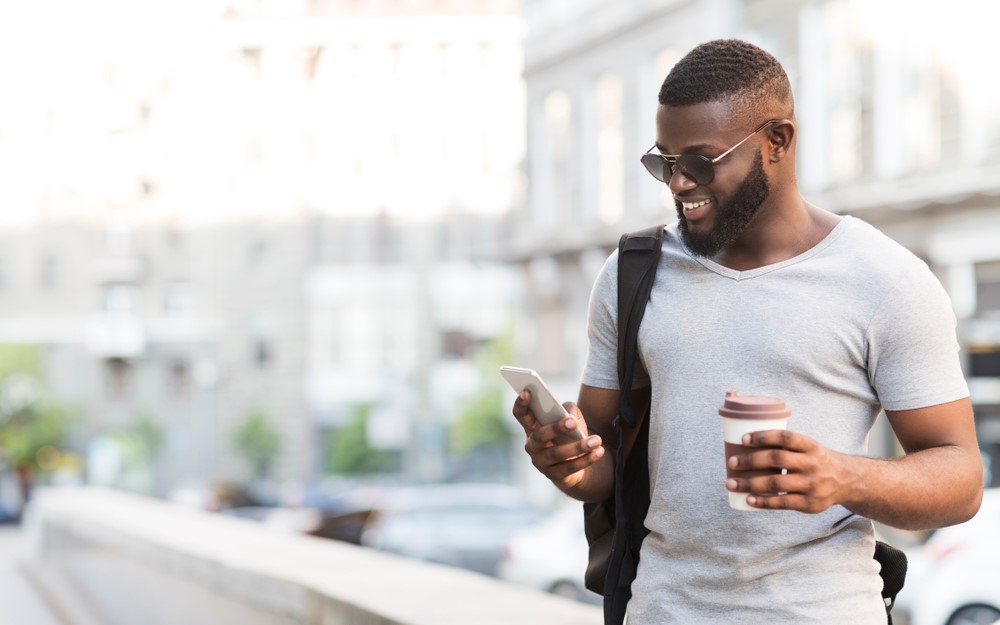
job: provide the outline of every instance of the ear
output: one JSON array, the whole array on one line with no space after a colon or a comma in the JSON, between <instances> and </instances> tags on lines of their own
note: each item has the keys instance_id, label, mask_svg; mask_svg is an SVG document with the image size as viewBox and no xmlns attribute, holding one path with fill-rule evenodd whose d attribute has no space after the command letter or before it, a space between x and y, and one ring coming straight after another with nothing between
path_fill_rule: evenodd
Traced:
<instances>
[{"instance_id":1,"label":"ear","mask_svg":"<svg viewBox=\"0 0 1000 625\"><path fill-rule=\"evenodd\" d=\"M787 119L783 119L770 127L766 132L768 141L767 142L768 160L772 163L776 163L786 158L791 154L794 143L796 129L793 121Z\"/></svg>"}]
</instances>

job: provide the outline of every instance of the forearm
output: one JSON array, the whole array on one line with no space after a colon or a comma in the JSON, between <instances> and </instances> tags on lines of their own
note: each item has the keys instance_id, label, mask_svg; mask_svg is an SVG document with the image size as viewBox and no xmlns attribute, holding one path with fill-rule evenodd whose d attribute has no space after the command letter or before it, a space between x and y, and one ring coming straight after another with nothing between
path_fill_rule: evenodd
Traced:
<instances>
[{"instance_id":1,"label":"forearm","mask_svg":"<svg viewBox=\"0 0 1000 625\"><path fill-rule=\"evenodd\" d=\"M847 478L842 487L841 503L851 511L887 525L901 529L914 530L937 528L964 522L973 516L979 508L983 487L982 463L979 454L964 447L948 445L917 451L896 459L878 459L853 456L841 456Z\"/></svg>"}]
</instances>

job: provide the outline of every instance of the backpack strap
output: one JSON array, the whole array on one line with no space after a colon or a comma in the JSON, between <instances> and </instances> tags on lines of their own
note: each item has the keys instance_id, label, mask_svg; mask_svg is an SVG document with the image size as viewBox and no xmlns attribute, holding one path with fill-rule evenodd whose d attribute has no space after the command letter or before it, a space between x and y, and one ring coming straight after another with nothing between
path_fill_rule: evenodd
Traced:
<instances>
[{"instance_id":1,"label":"backpack strap","mask_svg":"<svg viewBox=\"0 0 1000 625\"><path fill-rule=\"evenodd\" d=\"M618 339L617 362L620 393L618 419L623 420L628 427L635 427L637 423L636 416L628 401L637 362L637 342L638 332L652 288L661 253L664 234L664 225L658 225L631 233L623 234L619 242L618 271Z\"/></svg>"},{"instance_id":2,"label":"backpack strap","mask_svg":"<svg viewBox=\"0 0 1000 625\"><path fill-rule=\"evenodd\" d=\"M619 240L618 273L618 341L617 358L619 382L619 411L613 423L618 440L615 468L614 517L614 534L610 560L604 586L604 617L606 625L619 625L623 622L638 564L640 545L648 532L643 524L649 504L648 460L647 453L648 420L637 414L629 402L635 369L638 363L637 344L638 332L652 288L661 253L664 231L663 224L624 235ZM625 449L626 429L640 428L632 453L626 458Z\"/></svg>"}]
</instances>

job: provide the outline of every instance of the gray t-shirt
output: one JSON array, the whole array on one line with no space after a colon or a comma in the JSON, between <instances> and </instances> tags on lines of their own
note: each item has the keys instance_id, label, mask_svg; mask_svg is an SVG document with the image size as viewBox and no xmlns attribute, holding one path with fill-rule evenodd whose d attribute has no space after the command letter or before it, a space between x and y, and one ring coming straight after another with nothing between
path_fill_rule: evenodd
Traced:
<instances>
[{"instance_id":1,"label":"gray t-shirt","mask_svg":"<svg viewBox=\"0 0 1000 625\"><path fill-rule=\"evenodd\" d=\"M628 612L630 625L721 623L882 624L886 622L871 521L837 505L819 514L777 511L738 511L728 508L720 406L727 390L785 398L792 412L789 428L806 434L832 450L865 455L868 433L881 408L903 410L940 404L969 396L958 358L954 316L944 289L923 262L864 221L845 216L822 242L798 257L749 271L735 271L690 253L682 246L676 224L668 227L654 287L639 333L639 353L650 379L637 379L636 386L652 385L650 437L651 506L645 524L652 531L646 538ZM593 288L589 314L590 349L582 383L599 388L617 389L616 354L617 251L607 261Z\"/></svg>"}]
</instances>

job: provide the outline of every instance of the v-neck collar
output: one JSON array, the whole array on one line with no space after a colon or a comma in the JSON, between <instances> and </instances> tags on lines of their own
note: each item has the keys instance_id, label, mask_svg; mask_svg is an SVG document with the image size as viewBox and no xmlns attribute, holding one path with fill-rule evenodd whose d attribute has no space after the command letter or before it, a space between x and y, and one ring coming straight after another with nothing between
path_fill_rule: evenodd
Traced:
<instances>
[{"instance_id":1,"label":"v-neck collar","mask_svg":"<svg viewBox=\"0 0 1000 625\"><path fill-rule=\"evenodd\" d=\"M802 253L779 262L744 271L735 270L720 264L708 258L696 255L686 248L681 240L681 245L686 254L709 270L723 277L738 281L750 279L770 273L806 260L818 254L835 242L853 219L850 215L844 215L831 231L818 243Z\"/></svg>"}]
</instances>

